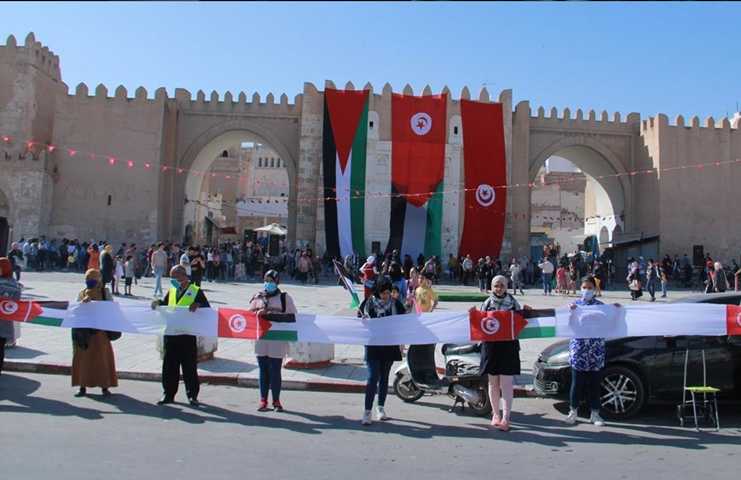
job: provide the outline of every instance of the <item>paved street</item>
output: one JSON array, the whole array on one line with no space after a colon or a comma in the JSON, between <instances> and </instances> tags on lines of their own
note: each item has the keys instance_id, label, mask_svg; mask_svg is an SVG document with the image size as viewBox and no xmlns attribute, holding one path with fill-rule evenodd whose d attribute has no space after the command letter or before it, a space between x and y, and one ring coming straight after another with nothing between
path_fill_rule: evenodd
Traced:
<instances>
[{"instance_id":1,"label":"paved street","mask_svg":"<svg viewBox=\"0 0 741 480\"><path fill-rule=\"evenodd\" d=\"M403 475L415 478L517 478L521 477L562 479L589 478L675 480L679 478L730 478L738 472L741 417L738 412L722 411L723 431L716 433L679 427L670 410L652 410L631 421L599 428L585 422L584 416L574 427L563 424L565 405L541 399L516 398L510 432L489 429L489 420L475 416L469 411L448 413L449 400L444 397L426 397L414 404L405 404L391 395L387 402L388 422L376 422L367 428L360 425L363 398L362 394L290 391L283 394L286 412L256 412L252 390L228 386L203 385L203 408L193 408L183 402L161 407L151 403L158 390L146 382L124 380L112 396L73 397L66 376L11 372L3 374L0 395L0 438L3 480L141 479L156 478L200 479L293 478L324 480L334 478L380 478Z\"/></svg>"}]
</instances>

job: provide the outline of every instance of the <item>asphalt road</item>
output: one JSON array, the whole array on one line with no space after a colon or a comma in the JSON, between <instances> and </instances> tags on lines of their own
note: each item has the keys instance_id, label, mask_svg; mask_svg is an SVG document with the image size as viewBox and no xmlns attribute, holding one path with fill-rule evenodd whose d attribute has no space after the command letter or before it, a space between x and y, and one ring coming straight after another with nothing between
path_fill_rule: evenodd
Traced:
<instances>
[{"instance_id":1,"label":"asphalt road","mask_svg":"<svg viewBox=\"0 0 741 480\"><path fill-rule=\"evenodd\" d=\"M582 421L573 427L563 424L566 405L538 398L516 398L512 429L507 433L489 429L489 420L473 415L469 410L448 412L451 401L446 397L426 397L414 404L404 404L391 394L386 404L391 420L361 427L363 394L349 394L287 391L282 397L287 412L256 412L254 389L204 385L200 396L205 406L196 409L186 404L155 406L160 386L148 382L124 381L111 397L103 397L94 391L87 398L75 398L67 376L6 372L0 378L0 476L1 480L46 479L224 479L431 478L551 478L572 480L579 477L664 479L712 477L723 479L736 474L741 454L741 413L721 410L722 431L699 431L678 425L671 408L652 409L628 422L599 428Z\"/></svg>"}]
</instances>

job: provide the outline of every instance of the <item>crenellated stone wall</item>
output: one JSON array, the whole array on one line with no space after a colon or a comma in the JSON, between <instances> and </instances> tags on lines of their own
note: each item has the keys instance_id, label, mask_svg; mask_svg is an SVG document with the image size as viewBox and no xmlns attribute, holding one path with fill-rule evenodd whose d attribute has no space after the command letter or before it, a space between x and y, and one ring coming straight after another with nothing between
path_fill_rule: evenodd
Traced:
<instances>
[{"instance_id":1,"label":"crenellated stone wall","mask_svg":"<svg viewBox=\"0 0 741 480\"><path fill-rule=\"evenodd\" d=\"M156 90L152 98L142 86L130 94L122 85L111 92L99 84L92 94L86 84L78 84L72 93L62 81L59 57L29 34L21 46L12 35L0 49L0 187L4 212L12 229L11 239L39 236L147 244L162 240L181 241L187 227L197 220L194 201L200 199L204 173L222 151L247 140L267 145L284 161L289 185L288 222L290 247L310 246L320 254L326 246L322 190L323 92L309 82L291 102L288 95L204 92L177 89L171 98L163 87ZM588 176L596 210L584 214L605 220L589 224L599 232L622 232L647 238L660 235L662 253L691 253L692 245L701 245L720 261L738 257L741 229L733 222L734 206L739 203L738 172L741 144L738 119L707 120L676 118L673 124L662 114L642 120L639 115L601 112L537 107L534 114L527 100L513 106L512 90L504 90L494 99L484 87L475 100L503 103L507 169L507 215L502 254L505 258L529 252L532 209L532 185L540 168L549 157L559 155L576 164ZM388 241L391 167L391 108L393 88L387 83L376 94L371 84L361 87L371 92L368 120L366 207L366 251L376 241L384 249ZM475 99L466 86L455 99L446 86L439 92L448 95L441 255L456 254L464 219L461 209L464 186L461 99ZM417 93L407 84L400 91L407 95L433 95L429 85ZM339 88L356 89L352 82ZM337 88L329 80L323 88Z\"/></svg>"}]
</instances>

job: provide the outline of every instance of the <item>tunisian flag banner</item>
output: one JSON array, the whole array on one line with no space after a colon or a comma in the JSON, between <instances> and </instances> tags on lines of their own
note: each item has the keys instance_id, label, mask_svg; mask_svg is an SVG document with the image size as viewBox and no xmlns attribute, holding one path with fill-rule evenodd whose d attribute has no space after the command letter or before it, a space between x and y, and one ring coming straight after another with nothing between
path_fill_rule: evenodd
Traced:
<instances>
[{"instance_id":1,"label":"tunisian flag banner","mask_svg":"<svg viewBox=\"0 0 741 480\"><path fill-rule=\"evenodd\" d=\"M469 254L475 259L500 253L505 225L506 201L506 159L503 122L503 108L501 103L483 103L461 99L465 185L465 203L463 232L460 245L459 257Z\"/></svg>"},{"instance_id":2,"label":"tunisian flag banner","mask_svg":"<svg viewBox=\"0 0 741 480\"><path fill-rule=\"evenodd\" d=\"M408 254L415 258L420 252L427 256L440 253L441 222L442 210L441 193L444 173L447 95L417 96L392 94L392 190L389 250L398 250L401 256Z\"/></svg>"}]
</instances>

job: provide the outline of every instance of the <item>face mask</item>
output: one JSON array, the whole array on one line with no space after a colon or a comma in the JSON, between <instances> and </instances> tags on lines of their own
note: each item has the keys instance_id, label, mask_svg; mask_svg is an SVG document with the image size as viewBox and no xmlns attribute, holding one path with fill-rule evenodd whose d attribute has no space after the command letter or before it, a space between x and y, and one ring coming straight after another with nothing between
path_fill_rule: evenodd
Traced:
<instances>
[{"instance_id":1,"label":"face mask","mask_svg":"<svg viewBox=\"0 0 741 480\"><path fill-rule=\"evenodd\" d=\"M87 288L90 289L94 288L97 285L98 281L96 280L87 280L86 283Z\"/></svg>"},{"instance_id":2,"label":"face mask","mask_svg":"<svg viewBox=\"0 0 741 480\"><path fill-rule=\"evenodd\" d=\"M180 283L179 281L175 279L171 279L170 281L171 285L175 288L179 288L180 287Z\"/></svg>"},{"instance_id":3,"label":"face mask","mask_svg":"<svg viewBox=\"0 0 741 480\"><path fill-rule=\"evenodd\" d=\"M581 293L582 297L583 300L587 301L591 300L594 296L595 294L595 290L591 289L581 289Z\"/></svg>"},{"instance_id":4,"label":"face mask","mask_svg":"<svg viewBox=\"0 0 741 480\"><path fill-rule=\"evenodd\" d=\"M275 292L277 289L277 284L274 282L265 282L264 285L265 291L267 291L269 293Z\"/></svg>"}]
</instances>

